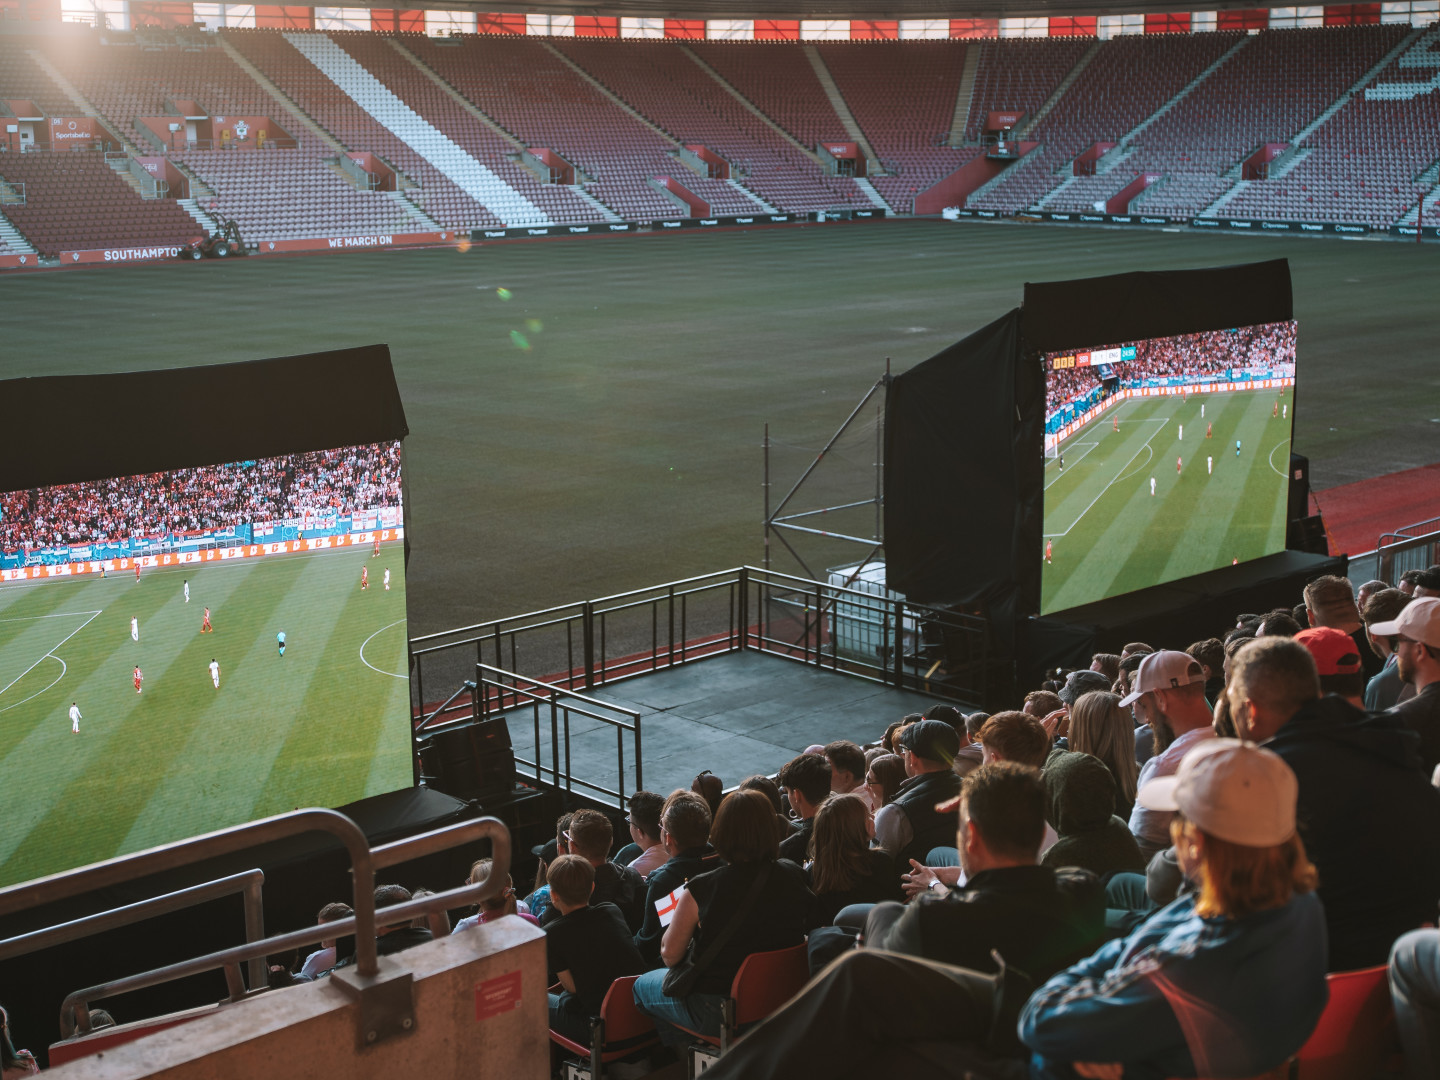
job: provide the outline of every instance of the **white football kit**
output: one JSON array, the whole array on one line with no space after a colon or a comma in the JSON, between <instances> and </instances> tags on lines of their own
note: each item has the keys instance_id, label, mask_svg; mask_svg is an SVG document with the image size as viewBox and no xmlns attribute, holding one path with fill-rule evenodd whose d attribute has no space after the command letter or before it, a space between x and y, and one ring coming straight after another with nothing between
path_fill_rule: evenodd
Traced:
<instances>
[{"instance_id":1,"label":"white football kit","mask_svg":"<svg viewBox=\"0 0 1440 1080\"><path fill-rule=\"evenodd\" d=\"M73 704L69 710L69 717L72 722L72 732L79 733L79 722L82 717L77 705Z\"/></svg>"},{"instance_id":2,"label":"white football kit","mask_svg":"<svg viewBox=\"0 0 1440 1080\"><path fill-rule=\"evenodd\" d=\"M139 642L138 641L138 618L131 618L131 630L132 640Z\"/></svg>"},{"instance_id":3,"label":"white football kit","mask_svg":"<svg viewBox=\"0 0 1440 1080\"><path fill-rule=\"evenodd\" d=\"M208 665L212 681L218 690L220 674L218 662L213 661Z\"/></svg>"}]
</instances>

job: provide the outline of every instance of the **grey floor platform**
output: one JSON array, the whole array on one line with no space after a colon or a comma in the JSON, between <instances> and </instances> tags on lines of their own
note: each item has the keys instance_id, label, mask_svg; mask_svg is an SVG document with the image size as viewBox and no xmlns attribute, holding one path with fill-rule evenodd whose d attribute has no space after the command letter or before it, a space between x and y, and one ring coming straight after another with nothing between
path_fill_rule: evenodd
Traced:
<instances>
[{"instance_id":1,"label":"grey floor platform","mask_svg":"<svg viewBox=\"0 0 1440 1080\"><path fill-rule=\"evenodd\" d=\"M730 786L752 773L773 773L808 745L847 738L861 744L878 739L890 722L934 704L936 699L748 650L721 655L631 679L592 692L589 696L640 713L643 788L665 794L677 788L688 788L697 773L707 768ZM623 784L614 728L598 719L570 714L570 775L627 795L636 788L633 740L625 733ZM523 709L506 714L517 757L539 762L548 770L552 760L549 711L542 711L537 748L533 710ZM563 725L560 729L561 770L565 769ZM576 793L595 795L577 785Z\"/></svg>"}]
</instances>

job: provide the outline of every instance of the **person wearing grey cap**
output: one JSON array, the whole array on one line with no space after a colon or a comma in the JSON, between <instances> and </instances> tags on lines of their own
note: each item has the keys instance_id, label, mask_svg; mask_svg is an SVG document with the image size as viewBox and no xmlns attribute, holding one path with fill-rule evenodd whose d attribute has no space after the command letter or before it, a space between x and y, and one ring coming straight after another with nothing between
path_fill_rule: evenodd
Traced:
<instances>
[{"instance_id":1,"label":"person wearing grey cap","mask_svg":"<svg viewBox=\"0 0 1440 1080\"><path fill-rule=\"evenodd\" d=\"M953 845L957 826L957 811L953 808L943 812L936 809L937 805L955 800L962 782L952 766L961 745L955 728L939 720L923 719L906 727L899 736L900 752L908 778L898 790L893 801L875 815L875 838L877 845L896 857L897 864L903 867L913 858L923 863L931 848Z\"/></svg>"},{"instance_id":2,"label":"person wearing grey cap","mask_svg":"<svg viewBox=\"0 0 1440 1080\"><path fill-rule=\"evenodd\" d=\"M1140 665L1132 682L1132 692L1119 703L1122 708L1133 705L1136 718L1153 728L1162 724L1174 735L1164 752L1146 761L1138 779L1142 788L1148 781L1173 774L1187 752L1198 743L1215 737L1212 711L1204 697L1205 671L1195 659L1182 652L1163 650L1146 656ZM1136 803L1129 824L1146 860L1170 845L1169 825L1172 814Z\"/></svg>"}]
</instances>

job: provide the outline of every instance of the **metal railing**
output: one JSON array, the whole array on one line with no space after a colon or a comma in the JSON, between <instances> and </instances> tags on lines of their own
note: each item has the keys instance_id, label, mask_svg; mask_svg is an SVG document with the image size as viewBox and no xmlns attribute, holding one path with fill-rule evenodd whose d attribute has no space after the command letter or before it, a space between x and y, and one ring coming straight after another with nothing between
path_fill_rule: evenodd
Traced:
<instances>
[{"instance_id":1,"label":"metal railing","mask_svg":"<svg viewBox=\"0 0 1440 1080\"><path fill-rule=\"evenodd\" d=\"M1408 570L1422 570L1440 562L1440 519L1431 519L1390 533L1382 534L1376 550L1349 557L1347 575L1356 587L1368 580L1382 580L1394 583Z\"/></svg>"},{"instance_id":2,"label":"metal railing","mask_svg":"<svg viewBox=\"0 0 1440 1080\"><path fill-rule=\"evenodd\" d=\"M578 787L592 794L614 798L618 807L624 810L628 791L643 790L641 714L637 711L595 699L556 685L483 664L477 664L474 699L477 720L484 721L506 713L517 716L528 709L531 715L535 752L533 761L516 755L516 765L530 768L529 778L572 794ZM571 767L572 721L576 717L613 728L616 737L617 783L614 789L575 776ZM634 768L634 787L625 785L625 744L627 732L631 737ZM542 719L548 719L550 761L548 770L543 763Z\"/></svg>"},{"instance_id":3,"label":"metal railing","mask_svg":"<svg viewBox=\"0 0 1440 1080\"><path fill-rule=\"evenodd\" d=\"M525 705L538 709L548 700L564 720L570 694L575 712L597 706L619 713L614 707L582 697L598 687L724 653L752 650L892 686L922 689L937 696L978 704L985 700L993 663L987 620L979 616L912 604L896 596L750 567L737 568L411 639L412 714L417 735L470 713L477 719ZM602 787L575 777L556 760L554 741L548 770L532 765L558 787ZM628 717L608 720L622 740ZM639 718L635 718L635 761L639 761Z\"/></svg>"},{"instance_id":4,"label":"metal railing","mask_svg":"<svg viewBox=\"0 0 1440 1080\"><path fill-rule=\"evenodd\" d=\"M224 970L231 1002L269 989L257 976L267 955L352 935L355 939L355 984L338 974L334 978L362 1001L361 1024L366 1024L366 982L381 974L377 958L374 871L437 853L463 843L487 839L492 843L492 868L486 880L384 908L386 923L400 924L419 916L479 902L496 894L508 877L511 858L510 832L494 817L462 822L372 848L352 819L332 810L314 808L294 811L0 889L0 917L304 833L324 831L342 842L349 855L353 882L352 916L228 948L153 970L77 990L66 997L61 1014L61 1030L88 1032L90 1002L217 970ZM197 890L220 889L230 878L0 942L0 956L12 956L92 934L167 910L177 910L213 896L197 897ZM239 965L259 961L260 969L251 964L253 986L247 990ZM361 1033L361 1042L377 1042L374 1031Z\"/></svg>"}]
</instances>

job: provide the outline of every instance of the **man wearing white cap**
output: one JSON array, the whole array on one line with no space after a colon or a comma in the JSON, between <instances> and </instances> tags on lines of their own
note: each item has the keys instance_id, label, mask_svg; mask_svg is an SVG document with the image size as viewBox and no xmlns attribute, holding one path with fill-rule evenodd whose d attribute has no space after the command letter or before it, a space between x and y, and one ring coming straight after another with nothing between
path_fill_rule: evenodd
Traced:
<instances>
[{"instance_id":1,"label":"man wearing white cap","mask_svg":"<svg viewBox=\"0 0 1440 1080\"><path fill-rule=\"evenodd\" d=\"M1315 659L1301 642L1283 637L1265 637L1247 644L1233 656L1227 695L1238 734L1260 743L1283 758L1297 777L1299 818L1306 849L1322 876L1319 891L1328 931L1330 971L1354 970L1384 963L1394 940L1408 929L1434 919L1440 897L1440 797L1420 763L1418 737L1394 714L1367 714L1334 694L1322 696Z\"/></svg>"},{"instance_id":2,"label":"man wearing white cap","mask_svg":"<svg viewBox=\"0 0 1440 1080\"><path fill-rule=\"evenodd\" d=\"M1246 1076L1272 1069L1294 1054L1310 1035L1327 1002L1324 916L1314 890L1317 876L1296 830L1296 778L1284 761L1268 750L1234 739L1215 739L1189 749L1174 775L1150 781L1136 796L1150 810L1174 815L1170 831L1180 865L1197 887L1148 919L1125 939L1109 942L1088 959L1055 976L1031 996L1018 1023L1021 1039L1033 1052L1029 1075L1034 1080L1074 1076Z\"/></svg>"},{"instance_id":3,"label":"man wearing white cap","mask_svg":"<svg viewBox=\"0 0 1440 1080\"><path fill-rule=\"evenodd\" d=\"M1136 718L1158 732L1156 746L1167 746L1164 751L1146 761L1139 774L1139 784L1175 773L1186 752L1198 743L1214 737L1212 712L1204 697L1205 670L1194 658L1183 652L1164 650L1145 656L1132 682L1132 692L1120 702L1121 707L1133 705ZM1146 859L1170 845L1169 826L1172 814L1144 806L1137 801L1131 815L1129 825Z\"/></svg>"},{"instance_id":4,"label":"man wearing white cap","mask_svg":"<svg viewBox=\"0 0 1440 1080\"><path fill-rule=\"evenodd\" d=\"M1421 756L1428 771L1433 772L1440 763L1440 598L1422 597L1411 601L1393 621L1373 624L1368 630L1375 637L1397 637L1396 652L1399 675L1403 682L1414 685L1415 696L1392 707L1389 713L1399 717L1421 737Z\"/></svg>"}]
</instances>

